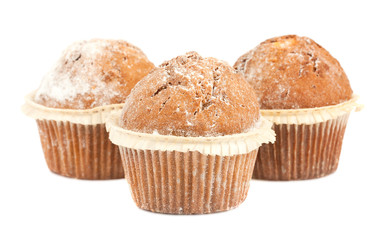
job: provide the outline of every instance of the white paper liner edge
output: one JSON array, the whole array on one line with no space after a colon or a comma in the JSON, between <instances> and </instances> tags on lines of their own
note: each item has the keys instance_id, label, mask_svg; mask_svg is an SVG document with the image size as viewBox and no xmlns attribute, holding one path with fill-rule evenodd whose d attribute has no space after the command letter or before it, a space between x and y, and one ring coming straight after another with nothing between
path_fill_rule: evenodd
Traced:
<instances>
[{"instance_id":1,"label":"white paper liner edge","mask_svg":"<svg viewBox=\"0 0 383 240\"><path fill-rule=\"evenodd\" d=\"M78 124L89 125L103 124L111 113L117 112L123 108L124 104L116 104L108 105L97 107L90 109L81 110L73 109L68 109L50 108L34 102L34 98L35 90L25 97L25 102L21 109L24 114L34 119L44 120L66 121Z\"/></svg>"},{"instance_id":2,"label":"white paper liner edge","mask_svg":"<svg viewBox=\"0 0 383 240\"><path fill-rule=\"evenodd\" d=\"M335 119L340 116L353 111L359 111L363 109L363 105L356 102L360 96L354 95L351 99L345 102L335 105L328 106L316 108L294 109L261 110L261 115L270 121L276 124L313 124L328 121L326 120Z\"/></svg>"},{"instance_id":3,"label":"white paper liner edge","mask_svg":"<svg viewBox=\"0 0 383 240\"><path fill-rule=\"evenodd\" d=\"M246 154L258 148L264 143L273 143L275 140L275 133L271 128L273 123L261 117L259 127L245 133L214 137L183 137L166 135L162 135L142 133L132 131L121 128L118 123L120 115L115 113L110 115L106 123L106 128L109 133L109 139L115 144L120 146L134 149L145 150L176 151L182 152L197 151L203 154L210 155L231 156L241 154Z\"/></svg>"}]
</instances>

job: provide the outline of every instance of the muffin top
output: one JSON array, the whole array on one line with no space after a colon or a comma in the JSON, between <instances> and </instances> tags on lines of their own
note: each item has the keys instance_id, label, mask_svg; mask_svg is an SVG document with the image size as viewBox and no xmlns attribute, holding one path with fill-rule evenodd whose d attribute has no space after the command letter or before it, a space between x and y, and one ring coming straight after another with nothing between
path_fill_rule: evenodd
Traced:
<instances>
[{"instance_id":1,"label":"muffin top","mask_svg":"<svg viewBox=\"0 0 383 240\"><path fill-rule=\"evenodd\" d=\"M48 107L68 109L88 109L105 105L123 103L126 98L135 84L152 70L154 66L140 49L127 42L120 40L115 40L93 39L94 40L76 42L69 46L63 53L61 57L53 68L45 75L40 86L35 95L35 102Z\"/></svg>"},{"instance_id":2,"label":"muffin top","mask_svg":"<svg viewBox=\"0 0 383 240\"><path fill-rule=\"evenodd\" d=\"M351 99L353 93L348 78L337 60L330 55L328 51L312 40L306 37L301 37L292 35L273 38L266 40L256 47L239 58L234 66L237 71L243 73L246 79L255 89L258 97L261 109L293 109L321 107L331 105L335 105Z\"/></svg>"},{"instance_id":3,"label":"muffin top","mask_svg":"<svg viewBox=\"0 0 383 240\"><path fill-rule=\"evenodd\" d=\"M236 73L234 69L226 63L213 58L203 58L195 52L190 52L163 63L144 78L135 86L126 100L120 120L120 126L126 129L143 133L191 137L210 137L234 134L246 132L254 128L259 118L259 108L255 92L250 85L246 82L241 74Z\"/></svg>"}]
</instances>

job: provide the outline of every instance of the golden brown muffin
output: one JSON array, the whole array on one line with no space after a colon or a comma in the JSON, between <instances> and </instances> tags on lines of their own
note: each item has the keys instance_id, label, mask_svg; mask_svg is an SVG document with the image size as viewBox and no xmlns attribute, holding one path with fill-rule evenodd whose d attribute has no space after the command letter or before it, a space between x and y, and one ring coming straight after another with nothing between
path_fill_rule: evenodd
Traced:
<instances>
[{"instance_id":1,"label":"golden brown muffin","mask_svg":"<svg viewBox=\"0 0 383 240\"><path fill-rule=\"evenodd\" d=\"M48 107L70 109L87 109L105 105L123 103L130 91L138 81L152 70L154 66L140 49L127 42L120 40L115 40L93 39L94 40L76 42L69 46L63 53L61 57L54 67L43 79L42 83L35 96L34 100L38 103Z\"/></svg>"},{"instance_id":2,"label":"golden brown muffin","mask_svg":"<svg viewBox=\"0 0 383 240\"><path fill-rule=\"evenodd\" d=\"M328 51L312 40L306 37L301 37L293 35L271 38L263 42L255 48L242 56L238 59L234 66L237 71L243 73L247 81L255 88L260 104L261 109L292 109L321 107L331 105L335 105L351 99L353 93L348 78L337 60L330 55Z\"/></svg>"},{"instance_id":3,"label":"golden brown muffin","mask_svg":"<svg viewBox=\"0 0 383 240\"><path fill-rule=\"evenodd\" d=\"M271 123L260 117L256 94L249 83L229 65L214 58L204 58L193 51L164 63L150 73L133 88L125 103L122 113L112 114L106 123L110 140L119 147L122 161L131 190L133 200L139 208L155 212L173 214L204 214L230 210L240 205L246 198L259 146L275 140L275 135L271 128Z\"/></svg>"},{"instance_id":4,"label":"golden brown muffin","mask_svg":"<svg viewBox=\"0 0 383 240\"><path fill-rule=\"evenodd\" d=\"M241 74L237 74L231 66L214 58L203 58L195 52L190 52L164 63L154 70L137 84L127 98L121 118L120 124L123 128L138 132L191 137L202 136L219 136L246 132L254 127L259 117L259 109L255 92L250 85L246 82Z\"/></svg>"},{"instance_id":5,"label":"golden brown muffin","mask_svg":"<svg viewBox=\"0 0 383 240\"><path fill-rule=\"evenodd\" d=\"M109 141L105 126L105 120L112 112L121 108L126 97L137 82L155 67L140 49L124 41L93 39L94 40L77 42L69 46L63 53L61 57L54 67L44 78L39 88L28 101L28 113L37 120L42 146L47 164L51 171L64 176L82 179L114 179L124 177L124 173L118 147ZM53 110L45 107L57 108Z\"/></svg>"}]
</instances>

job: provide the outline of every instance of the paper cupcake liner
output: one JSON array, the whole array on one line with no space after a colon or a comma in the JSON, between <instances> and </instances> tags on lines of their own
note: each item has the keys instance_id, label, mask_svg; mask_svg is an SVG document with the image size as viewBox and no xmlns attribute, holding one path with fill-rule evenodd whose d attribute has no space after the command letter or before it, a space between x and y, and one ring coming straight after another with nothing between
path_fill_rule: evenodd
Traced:
<instances>
[{"instance_id":1,"label":"paper cupcake liner","mask_svg":"<svg viewBox=\"0 0 383 240\"><path fill-rule=\"evenodd\" d=\"M111 113L117 112L123 108L124 104L114 104L87 109L82 110L74 109L66 109L52 108L44 106L33 101L35 92L32 92L25 97L25 104L21 107L24 114L32 118L40 120L68 121L74 123L85 125L91 125L104 124Z\"/></svg>"},{"instance_id":2,"label":"paper cupcake liner","mask_svg":"<svg viewBox=\"0 0 383 240\"><path fill-rule=\"evenodd\" d=\"M106 125L109 132L109 137L114 144L119 145L126 177L130 185L133 198L139 208L155 212L174 214L199 214L225 211L236 207L246 198L259 145L268 142L274 142L276 133L271 129L272 123L262 118L254 129L245 133L214 137L185 137L143 133L130 131L122 128L118 125L120 115L112 114L107 121Z\"/></svg>"},{"instance_id":3,"label":"paper cupcake liner","mask_svg":"<svg viewBox=\"0 0 383 240\"><path fill-rule=\"evenodd\" d=\"M313 124L274 124L273 128L277 136L274 144L266 144L260 147L252 178L270 180L297 180L317 178L333 173L337 168L342 145L342 141L346 128L349 112L333 119Z\"/></svg>"},{"instance_id":4,"label":"paper cupcake liner","mask_svg":"<svg viewBox=\"0 0 383 240\"><path fill-rule=\"evenodd\" d=\"M333 119L337 118L353 111L359 111L363 108L362 104L356 103L359 98L357 95L353 95L353 97L348 101L335 105L328 106L315 108L297 109L275 109L261 110L261 115L270 121L276 124L314 124L324 122Z\"/></svg>"},{"instance_id":5,"label":"paper cupcake liner","mask_svg":"<svg viewBox=\"0 0 383 240\"><path fill-rule=\"evenodd\" d=\"M140 150L124 147L120 147L123 165L126 173L126 177L130 185L132 196L137 206L142 209L160 213L177 214L200 214L224 211L234 208L244 201L247 195L256 158L257 150L254 150L246 154L231 156L207 155L196 152L163 151L155 150Z\"/></svg>"},{"instance_id":6,"label":"paper cupcake liner","mask_svg":"<svg viewBox=\"0 0 383 240\"><path fill-rule=\"evenodd\" d=\"M33 118L37 121L42 145L46 161L51 171L64 176L82 179L112 179L124 177L123 169L120 158L118 147L111 143L108 137L105 126L105 121L110 114L121 109L123 104L108 105L84 110L48 108L33 101L35 92L32 92L25 97L25 103L22 107L22 111L28 116Z\"/></svg>"},{"instance_id":7,"label":"paper cupcake liner","mask_svg":"<svg viewBox=\"0 0 383 240\"><path fill-rule=\"evenodd\" d=\"M37 120L39 131L41 141L46 161L49 168L52 172L69 177L83 179L109 179L124 178L124 173L118 147L110 142L105 128L105 124L89 125L75 124L75 123L50 120Z\"/></svg>"},{"instance_id":8,"label":"paper cupcake liner","mask_svg":"<svg viewBox=\"0 0 383 240\"><path fill-rule=\"evenodd\" d=\"M234 156L240 154L246 154L260 147L263 143L274 142L275 138L275 134L271 127L272 127L272 123L261 117L257 124L256 128L244 133L229 135L214 137L185 137L165 135L141 133L128 130L121 128L118 123L120 114L113 113L108 119L106 125L110 140L117 145L129 148L145 150L173 151L186 152L191 152L196 151L206 155Z\"/></svg>"}]
</instances>

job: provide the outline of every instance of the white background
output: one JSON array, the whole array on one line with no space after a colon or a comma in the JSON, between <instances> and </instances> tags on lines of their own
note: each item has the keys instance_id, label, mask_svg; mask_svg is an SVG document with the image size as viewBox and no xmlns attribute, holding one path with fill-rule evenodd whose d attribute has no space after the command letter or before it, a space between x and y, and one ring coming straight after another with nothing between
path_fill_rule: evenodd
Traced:
<instances>
[{"instance_id":1,"label":"white background","mask_svg":"<svg viewBox=\"0 0 383 240\"><path fill-rule=\"evenodd\" d=\"M51 1L0 1L1 126L0 137L0 239L142 239L146 238L167 239L251 239L383 239L383 196L382 116L383 8L377 2L367 1L356 2L294 1L266 1L262 3L236 1L228 2L181 1L131 2L126 1L84 2L67 0L60 3ZM247 200L235 210L217 214L193 216L179 216L155 214L138 209L133 202L125 180L102 181L88 181L69 179L50 173L46 166L40 144L36 125L33 120L22 115L20 109L25 94L38 87L41 79L65 48L74 41L97 37L101 38L124 39L140 47L155 64L195 49L203 56L213 56L233 64L238 57L265 39L285 34L296 34L310 37L323 46L340 61L348 76L355 93L361 96L360 102L365 104L365 110L351 115L344 142L338 172L327 177L315 180L288 182L252 181Z\"/></svg>"}]
</instances>

